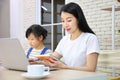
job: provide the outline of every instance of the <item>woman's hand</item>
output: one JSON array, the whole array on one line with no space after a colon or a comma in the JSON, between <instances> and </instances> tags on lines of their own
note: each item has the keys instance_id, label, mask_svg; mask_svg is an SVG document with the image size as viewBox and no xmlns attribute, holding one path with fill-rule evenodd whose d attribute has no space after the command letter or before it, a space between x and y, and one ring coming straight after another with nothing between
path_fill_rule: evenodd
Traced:
<instances>
[{"instance_id":1,"label":"woman's hand","mask_svg":"<svg viewBox=\"0 0 120 80\"><path fill-rule=\"evenodd\" d=\"M63 63L57 60L50 58L49 60L45 60L45 62L47 65L47 66L55 68L60 68L65 69L66 67L67 66Z\"/></svg>"}]
</instances>

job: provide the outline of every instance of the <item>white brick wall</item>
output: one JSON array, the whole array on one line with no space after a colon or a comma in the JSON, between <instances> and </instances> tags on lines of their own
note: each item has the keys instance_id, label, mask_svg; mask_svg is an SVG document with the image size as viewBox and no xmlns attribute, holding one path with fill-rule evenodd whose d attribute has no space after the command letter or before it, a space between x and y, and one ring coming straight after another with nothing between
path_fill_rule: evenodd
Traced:
<instances>
[{"instance_id":1,"label":"white brick wall","mask_svg":"<svg viewBox=\"0 0 120 80\"><path fill-rule=\"evenodd\" d=\"M31 25L35 23L36 11L35 12L36 8L36 2L35 1L37 0L24 0L24 30L26 31L27 28ZM28 43L27 42L26 40L25 44L25 48L26 52L29 47Z\"/></svg>"},{"instance_id":2,"label":"white brick wall","mask_svg":"<svg viewBox=\"0 0 120 80\"><path fill-rule=\"evenodd\" d=\"M111 30L112 22L111 12L109 11L105 11L100 9L111 7L113 3L114 4L117 4L115 5L120 6L120 3L117 2L117 0L66 0L67 4L69 2L75 2L79 4L80 4L80 5L83 10L89 25L93 30L96 34L97 35L100 42L100 48L103 49L111 49L111 32L112 34ZM25 5L24 6L24 26L26 31L26 28L30 26L31 24L35 23L35 1L37 0L24 0ZM120 32L119 34L117 30L120 29L120 11L116 11L115 14L115 45L116 49L120 49Z\"/></svg>"},{"instance_id":3,"label":"white brick wall","mask_svg":"<svg viewBox=\"0 0 120 80\"><path fill-rule=\"evenodd\" d=\"M35 9L36 11L35 7L36 9L36 5L35 1L37 0L24 0L24 25L25 29L29 27L31 25L35 23L35 18L36 14L35 16L36 12Z\"/></svg>"}]
</instances>

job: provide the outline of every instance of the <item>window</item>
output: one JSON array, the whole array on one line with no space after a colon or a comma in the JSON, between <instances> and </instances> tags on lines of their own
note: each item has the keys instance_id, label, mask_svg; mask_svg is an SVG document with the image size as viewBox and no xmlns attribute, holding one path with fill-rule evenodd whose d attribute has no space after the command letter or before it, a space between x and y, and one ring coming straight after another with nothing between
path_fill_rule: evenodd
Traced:
<instances>
[{"instance_id":1,"label":"window","mask_svg":"<svg viewBox=\"0 0 120 80\"><path fill-rule=\"evenodd\" d=\"M45 44L47 47L52 49L53 50L55 49L58 43L62 37L64 33L64 30L62 28L60 15L60 11L61 7L65 4L65 0L38 0L36 1L37 7L36 12L37 10L36 18L36 22L48 30L48 35L46 39Z\"/></svg>"}]
</instances>

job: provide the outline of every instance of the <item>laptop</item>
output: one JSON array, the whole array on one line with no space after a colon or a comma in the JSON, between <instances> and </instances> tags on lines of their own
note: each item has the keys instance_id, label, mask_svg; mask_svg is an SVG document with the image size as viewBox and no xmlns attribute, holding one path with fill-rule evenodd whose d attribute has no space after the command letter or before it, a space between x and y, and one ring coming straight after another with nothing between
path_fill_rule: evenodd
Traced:
<instances>
[{"instance_id":1,"label":"laptop","mask_svg":"<svg viewBox=\"0 0 120 80\"><path fill-rule=\"evenodd\" d=\"M27 71L27 66L29 63L24 50L21 45L18 39L4 38L0 38L0 61L2 62L2 66L8 69L17 70L23 71Z\"/></svg>"}]
</instances>

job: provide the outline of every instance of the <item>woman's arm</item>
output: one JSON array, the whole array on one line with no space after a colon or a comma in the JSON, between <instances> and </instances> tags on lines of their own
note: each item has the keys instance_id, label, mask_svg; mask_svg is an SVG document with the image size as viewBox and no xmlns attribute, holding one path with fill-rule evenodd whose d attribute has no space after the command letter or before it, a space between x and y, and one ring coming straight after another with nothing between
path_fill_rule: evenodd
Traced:
<instances>
[{"instance_id":1,"label":"woman's arm","mask_svg":"<svg viewBox=\"0 0 120 80\"><path fill-rule=\"evenodd\" d=\"M48 60L47 62L50 67L54 67L58 68L67 69L79 70L84 71L89 71L94 72L96 69L98 57L99 54L94 52L95 53L92 53L88 55L87 56L86 60L87 58L86 63L86 65L81 67L77 67L71 66L66 65L58 61L52 61L55 63L50 63ZM53 53L53 55L60 59L62 57L57 53Z\"/></svg>"},{"instance_id":2,"label":"woman's arm","mask_svg":"<svg viewBox=\"0 0 120 80\"><path fill-rule=\"evenodd\" d=\"M96 69L98 59L98 55L100 54L93 52L95 53L92 53L88 55L87 56L86 65L82 67L78 67L66 66L63 68L69 69L80 70L85 71L89 71L94 72Z\"/></svg>"}]
</instances>

